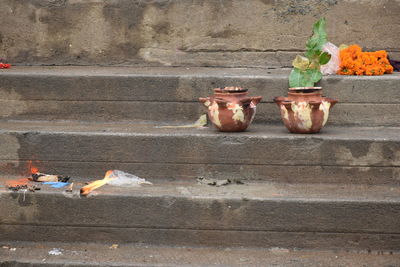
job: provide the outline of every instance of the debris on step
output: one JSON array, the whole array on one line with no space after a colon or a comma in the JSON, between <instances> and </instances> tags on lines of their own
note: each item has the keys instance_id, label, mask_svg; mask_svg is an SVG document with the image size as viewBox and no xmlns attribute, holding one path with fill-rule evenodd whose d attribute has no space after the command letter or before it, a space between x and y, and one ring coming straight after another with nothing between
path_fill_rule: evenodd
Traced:
<instances>
[{"instance_id":1,"label":"debris on step","mask_svg":"<svg viewBox=\"0 0 400 267\"><path fill-rule=\"evenodd\" d=\"M108 248L112 249L116 249L119 248L119 245L117 244L113 244Z\"/></svg>"},{"instance_id":2,"label":"debris on step","mask_svg":"<svg viewBox=\"0 0 400 267\"><path fill-rule=\"evenodd\" d=\"M212 179L201 177L200 176L197 180L197 181L199 184L215 186L217 187L221 186L225 186L231 184L245 184L239 179L225 179L221 180L217 179Z\"/></svg>"},{"instance_id":3,"label":"debris on step","mask_svg":"<svg viewBox=\"0 0 400 267\"><path fill-rule=\"evenodd\" d=\"M74 183L72 182L65 191L65 192L72 193L73 191L73 187Z\"/></svg>"},{"instance_id":4,"label":"debris on step","mask_svg":"<svg viewBox=\"0 0 400 267\"><path fill-rule=\"evenodd\" d=\"M42 189L37 185L32 184L32 182L38 182L50 185L54 188L61 188L66 186L70 184L69 182L70 178L69 176L55 175L40 173L36 167L33 167L30 161L31 178L21 178L7 181L6 186L8 189L16 192L23 189L24 193L28 191L33 192Z\"/></svg>"},{"instance_id":5,"label":"debris on step","mask_svg":"<svg viewBox=\"0 0 400 267\"><path fill-rule=\"evenodd\" d=\"M38 191L42 189L38 186L36 185L28 185L28 190L32 192Z\"/></svg>"},{"instance_id":6,"label":"debris on step","mask_svg":"<svg viewBox=\"0 0 400 267\"><path fill-rule=\"evenodd\" d=\"M10 180L6 182L6 186L8 189L16 192L22 189L28 189L28 187L29 179L25 178L22 178L18 179Z\"/></svg>"},{"instance_id":7,"label":"debris on step","mask_svg":"<svg viewBox=\"0 0 400 267\"><path fill-rule=\"evenodd\" d=\"M8 69L12 66L11 65L6 63L0 62L0 69Z\"/></svg>"},{"instance_id":8,"label":"debris on step","mask_svg":"<svg viewBox=\"0 0 400 267\"><path fill-rule=\"evenodd\" d=\"M29 183L29 179L25 178L20 178L22 179L18 179L7 181L6 183L6 187L10 190L16 192L20 190L28 190L32 192L33 192L37 191L41 189L39 186L35 185L30 185Z\"/></svg>"},{"instance_id":9,"label":"debris on step","mask_svg":"<svg viewBox=\"0 0 400 267\"><path fill-rule=\"evenodd\" d=\"M118 186L139 186L143 184L152 185L152 183L147 181L143 178L138 177L132 174L128 173L118 170L113 170L109 173L109 177L112 179L108 182L109 185Z\"/></svg>"},{"instance_id":10,"label":"debris on step","mask_svg":"<svg viewBox=\"0 0 400 267\"><path fill-rule=\"evenodd\" d=\"M2 248L4 249L8 249L10 251L16 251L16 248L15 247L11 247L6 245L3 245Z\"/></svg>"},{"instance_id":11,"label":"debris on step","mask_svg":"<svg viewBox=\"0 0 400 267\"><path fill-rule=\"evenodd\" d=\"M64 187L68 185L70 185L70 183L66 182L43 182L43 184L47 185L51 185L51 187L56 188L60 188Z\"/></svg>"},{"instance_id":12,"label":"debris on step","mask_svg":"<svg viewBox=\"0 0 400 267\"><path fill-rule=\"evenodd\" d=\"M65 183L69 181L70 177L69 176L55 175L51 175L38 172L34 173L32 173L32 181L39 182L61 182Z\"/></svg>"},{"instance_id":13,"label":"debris on step","mask_svg":"<svg viewBox=\"0 0 400 267\"><path fill-rule=\"evenodd\" d=\"M47 253L50 255L54 255L56 256L61 255L64 253L62 252L63 250L59 248L54 248Z\"/></svg>"},{"instance_id":14,"label":"debris on step","mask_svg":"<svg viewBox=\"0 0 400 267\"><path fill-rule=\"evenodd\" d=\"M187 125L180 125L172 126L174 125L161 126L157 126L157 128L199 128L204 127L206 126L208 122L207 121L207 116L208 115L204 114L200 116L200 117L195 123Z\"/></svg>"},{"instance_id":15,"label":"debris on step","mask_svg":"<svg viewBox=\"0 0 400 267\"><path fill-rule=\"evenodd\" d=\"M107 178L107 174L102 180L97 180L90 183L84 186L80 189L80 195L85 196L86 196L93 191L98 188L108 183L109 178Z\"/></svg>"},{"instance_id":16,"label":"debris on step","mask_svg":"<svg viewBox=\"0 0 400 267\"><path fill-rule=\"evenodd\" d=\"M29 165L31 173L31 178L29 178L30 181L39 182L49 185L54 188L61 188L66 186L70 184L68 181L70 180L70 176L58 175L53 175L49 174L41 173L37 167L33 166L32 161L29 161Z\"/></svg>"},{"instance_id":17,"label":"debris on step","mask_svg":"<svg viewBox=\"0 0 400 267\"><path fill-rule=\"evenodd\" d=\"M139 186L143 184L152 185L152 183L147 181L144 179L128 173L118 170L110 170L106 172L105 177L101 180L97 180L88 184L80 189L80 194L84 196L88 195L89 193L98 188L106 184L112 185L115 186Z\"/></svg>"},{"instance_id":18,"label":"debris on step","mask_svg":"<svg viewBox=\"0 0 400 267\"><path fill-rule=\"evenodd\" d=\"M20 190L27 190L28 186L26 185L17 185L15 186L9 186L8 189L12 191L16 192Z\"/></svg>"}]
</instances>

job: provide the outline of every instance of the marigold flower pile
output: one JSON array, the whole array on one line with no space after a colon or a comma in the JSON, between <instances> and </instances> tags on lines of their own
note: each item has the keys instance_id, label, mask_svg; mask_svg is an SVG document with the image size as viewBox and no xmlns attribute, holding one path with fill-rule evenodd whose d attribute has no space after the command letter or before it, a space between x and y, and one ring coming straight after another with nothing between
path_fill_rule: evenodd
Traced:
<instances>
[{"instance_id":1,"label":"marigold flower pile","mask_svg":"<svg viewBox=\"0 0 400 267\"><path fill-rule=\"evenodd\" d=\"M384 50L373 52L363 52L360 46L356 45L352 45L340 51L340 68L337 74L346 75L382 75L386 73L393 73L393 67L391 66L387 57L387 52Z\"/></svg>"}]
</instances>

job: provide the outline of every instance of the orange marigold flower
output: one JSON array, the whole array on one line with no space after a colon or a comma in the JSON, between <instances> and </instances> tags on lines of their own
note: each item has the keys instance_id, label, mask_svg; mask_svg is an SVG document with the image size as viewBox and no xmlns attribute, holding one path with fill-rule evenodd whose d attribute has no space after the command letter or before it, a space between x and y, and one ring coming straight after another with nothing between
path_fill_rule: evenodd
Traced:
<instances>
[{"instance_id":1,"label":"orange marigold flower","mask_svg":"<svg viewBox=\"0 0 400 267\"><path fill-rule=\"evenodd\" d=\"M385 73L393 73L393 67L391 66L387 57L387 52L383 50L372 52L363 52L360 46L356 45L352 45L347 48L340 51L340 68L337 74L346 75L382 75Z\"/></svg>"},{"instance_id":2,"label":"orange marigold flower","mask_svg":"<svg viewBox=\"0 0 400 267\"><path fill-rule=\"evenodd\" d=\"M385 73L389 74L393 73L394 68L390 64L386 64L385 67Z\"/></svg>"}]
</instances>

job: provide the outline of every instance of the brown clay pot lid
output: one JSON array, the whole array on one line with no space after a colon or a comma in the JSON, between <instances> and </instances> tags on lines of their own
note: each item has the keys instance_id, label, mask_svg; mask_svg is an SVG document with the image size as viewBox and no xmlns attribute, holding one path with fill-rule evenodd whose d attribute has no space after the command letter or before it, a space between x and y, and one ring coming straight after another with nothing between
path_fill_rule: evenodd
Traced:
<instances>
[{"instance_id":1,"label":"brown clay pot lid","mask_svg":"<svg viewBox=\"0 0 400 267\"><path fill-rule=\"evenodd\" d=\"M249 89L245 89L240 87L235 87L231 86L233 87L216 88L215 87L214 92L219 93L238 93L247 92L248 90Z\"/></svg>"}]
</instances>

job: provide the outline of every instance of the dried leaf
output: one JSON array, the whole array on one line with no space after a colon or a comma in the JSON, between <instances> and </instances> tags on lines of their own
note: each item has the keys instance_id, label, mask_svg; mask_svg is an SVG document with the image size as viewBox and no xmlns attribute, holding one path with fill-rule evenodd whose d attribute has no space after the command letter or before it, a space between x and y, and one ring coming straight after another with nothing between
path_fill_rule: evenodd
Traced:
<instances>
[{"instance_id":1,"label":"dried leaf","mask_svg":"<svg viewBox=\"0 0 400 267\"><path fill-rule=\"evenodd\" d=\"M302 70L306 70L310 63L309 59L300 55L297 55L293 61L292 64L295 68Z\"/></svg>"}]
</instances>

